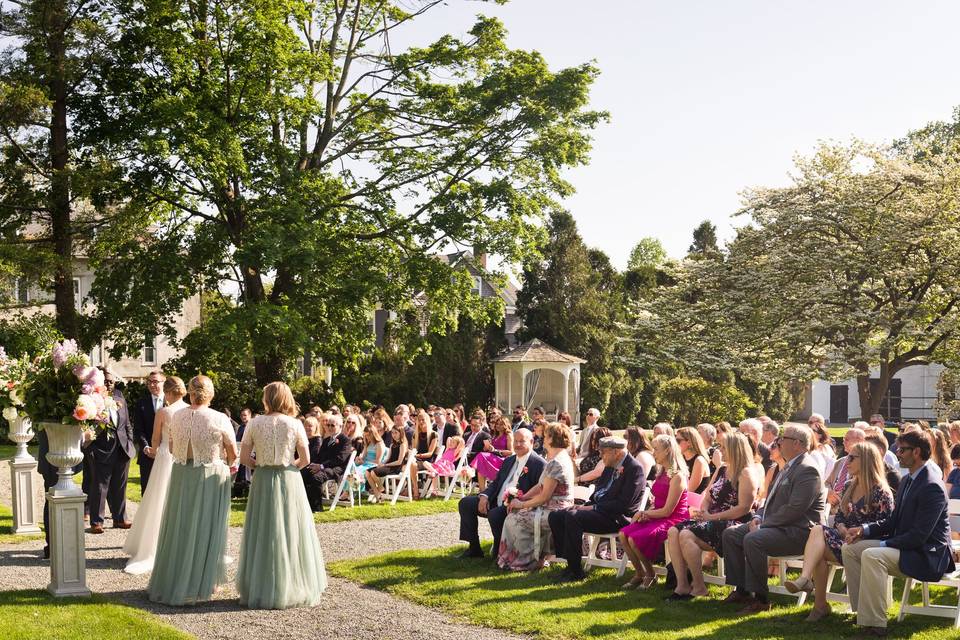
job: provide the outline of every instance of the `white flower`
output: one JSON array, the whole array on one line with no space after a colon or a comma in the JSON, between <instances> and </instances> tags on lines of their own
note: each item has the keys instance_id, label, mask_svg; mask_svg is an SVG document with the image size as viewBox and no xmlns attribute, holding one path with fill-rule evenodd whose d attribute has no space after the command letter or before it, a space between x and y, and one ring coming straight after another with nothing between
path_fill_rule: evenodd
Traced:
<instances>
[{"instance_id":1,"label":"white flower","mask_svg":"<svg viewBox=\"0 0 960 640\"><path fill-rule=\"evenodd\" d=\"M14 420L18 417L18 410L14 407L8 407L3 410L2 415L8 422L12 422Z\"/></svg>"},{"instance_id":2,"label":"white flower","mask_svg":"<svg viewBox=\"0 0 960 640\"><path fill-rule=\"evenodd\" d=\"M20 396L18 390L15 389L10 391L9 397L12 404L20 406L23 405L23 400Z\"/></svg>"}]
</instances>

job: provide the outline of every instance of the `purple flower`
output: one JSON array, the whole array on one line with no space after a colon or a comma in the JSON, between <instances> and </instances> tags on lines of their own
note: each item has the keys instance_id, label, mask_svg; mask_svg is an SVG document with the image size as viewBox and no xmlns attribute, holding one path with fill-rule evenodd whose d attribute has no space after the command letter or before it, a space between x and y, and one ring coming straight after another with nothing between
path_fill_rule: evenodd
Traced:
<instances>
[{"instance_id":1,"label":"purple flower","mask_svg":"<svg viewBox=\"0 0 960 640\"><path fill-rule=\"evenodd\" d=\"M60 343L55 343L52 353L53 364L55 368L59 368L65 363L69 356L78 353L78 348L76 342L72 339L68 339Z\"/></svg>"}]
</instances>

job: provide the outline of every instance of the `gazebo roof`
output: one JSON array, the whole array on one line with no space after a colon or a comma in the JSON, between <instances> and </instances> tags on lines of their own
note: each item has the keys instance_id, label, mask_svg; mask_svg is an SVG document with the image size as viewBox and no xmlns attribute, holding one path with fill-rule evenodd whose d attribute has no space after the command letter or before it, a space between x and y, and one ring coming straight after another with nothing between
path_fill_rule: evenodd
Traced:
<instances>
[{"instance_id":1,"label":"gazebo roof","mask_svg":"<svg viewBox=\"0 0 960 640\"><path fill-rule=\"evenodd\" d=\"M587 361L572 355L564 353L538 339L532 339L520 345L507 353L492 359L491 362L539 362L562 363L586 363Z\"/></svg>"}]
</instances>

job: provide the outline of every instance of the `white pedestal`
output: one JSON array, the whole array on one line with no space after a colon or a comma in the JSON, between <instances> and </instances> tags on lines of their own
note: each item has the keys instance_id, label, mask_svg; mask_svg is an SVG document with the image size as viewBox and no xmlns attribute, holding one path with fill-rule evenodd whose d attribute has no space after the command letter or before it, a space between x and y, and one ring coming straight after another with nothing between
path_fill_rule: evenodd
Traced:
<instances>
[{"instance_id":1,"label":"white pedestal","mask_svg":"<svg viewBox=\"0 0 960 640\"><path fill-rule=\"evenodd\" d=\"M89 596L90 592L86 584L85 575L84 504L86 497L82 492L78 495L56 496L53 490L47 494L50 513L50 521L51 581L47 590L55 596Z\"/></svg>"},{"instance_id":2,"label":"white pedestal","mask_svg":"<svg viewBox=\"0 0 960 640\"><path fill-rule=\"evenodd\" d=\"M35 472L37 468L37 461L31 457L26 460L15 459L10 462L11 474L13 517L13 534L31 534L40 532L39 521L41 512L37 509L35 476Z\"/></svg>"}]
</instances>

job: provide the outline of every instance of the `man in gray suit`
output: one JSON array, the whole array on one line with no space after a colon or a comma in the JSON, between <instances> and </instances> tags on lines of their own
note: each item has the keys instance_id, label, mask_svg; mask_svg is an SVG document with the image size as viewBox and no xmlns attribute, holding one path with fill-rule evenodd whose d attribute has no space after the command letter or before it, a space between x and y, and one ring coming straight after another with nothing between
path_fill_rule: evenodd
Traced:
<instances>
[{"instance_id":1,"label":"man in gray suit","mask_svg":"<svg viewBox=\"0 0 960 640\"><path fill-rule=\"evenodd\" d=\"M739 614L749 614L767 610L771 607L768 598L768 556L802 555L811 528L822 522L825 511L825 499L823 483L818 467L807 454L813 435L808 427L791 425L785 428L782 436L775 441L773 446L779 446L785 464L768 491L762 515L755 516L751 522L727 529L723 534L723 555L725 563L726 583L736 588L725 601L744 605Z\"/></svg>"}]
</instances>

